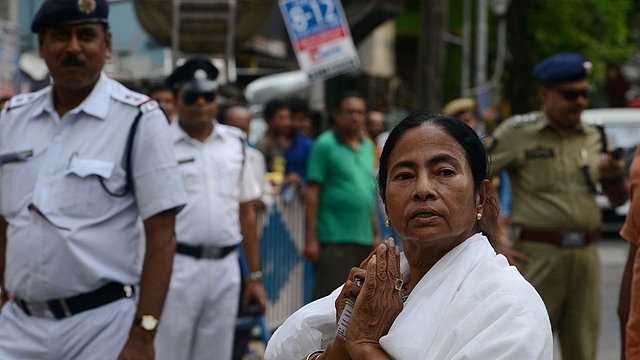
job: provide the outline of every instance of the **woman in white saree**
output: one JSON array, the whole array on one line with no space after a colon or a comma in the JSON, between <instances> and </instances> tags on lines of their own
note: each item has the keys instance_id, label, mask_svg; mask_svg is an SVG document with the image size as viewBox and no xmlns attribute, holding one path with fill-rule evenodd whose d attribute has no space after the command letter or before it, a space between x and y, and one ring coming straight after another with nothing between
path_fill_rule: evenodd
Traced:
<instances>
[{"instance_id":1,"label":"woman in white saree","mask_svg":"<svg viewBox=\"0 0 640 360\"><path fill-rule=\"evenodd\" d=\"M487 179L487 156L484 146L473 130L459 120L436 114L415 114L407 117L392 130L381 155L378 185L390 226L396 230L404 248L402 256L392 239L382 242L359 267L352 269L344 286L326 297L309 304L296 312L274 333L267 346L265 360L393 359L410 360L476 359L481 360L510 359L553 359L551 327L543 302L534 289L503 256L496 254L484 234L493 229L482 229L497 221L498 212L495 196Z\"/></svg>"}]
</instances>

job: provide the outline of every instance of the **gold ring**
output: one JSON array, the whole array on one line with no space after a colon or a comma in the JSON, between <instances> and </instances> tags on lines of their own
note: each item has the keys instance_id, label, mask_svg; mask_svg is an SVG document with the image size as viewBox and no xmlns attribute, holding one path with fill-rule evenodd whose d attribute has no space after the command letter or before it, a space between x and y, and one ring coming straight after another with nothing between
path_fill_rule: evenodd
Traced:
<instances>
[{"instance_id":1,"label":"gold ring","mask_svg":"<svg viewBox=\"0 0 640 360\"><path fill-rule=\"evenodd\" d=\"M354 283L357 287L361 288L363 284L364 280L364 279L357 277L354 279Z\"/></svg>"},{"instance_id":2,"label":"gold ring","mask_svg":"<svg viewBox=\"0 0 640 360\"><path fill-rule=\"evenodd\" d=\"M395 290L401 291L403 287L403 280L401 279L397 279L395 284L394 287Z\"/></svg>"}]
</instances>

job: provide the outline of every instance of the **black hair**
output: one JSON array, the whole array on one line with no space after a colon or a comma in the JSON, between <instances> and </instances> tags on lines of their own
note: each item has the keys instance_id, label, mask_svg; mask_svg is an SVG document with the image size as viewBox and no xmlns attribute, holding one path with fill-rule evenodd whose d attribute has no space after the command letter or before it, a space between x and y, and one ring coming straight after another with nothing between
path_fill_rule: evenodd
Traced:
<instances>
[{"instance_id":1,"label":"black hair","mask_svg":"<svg viewBox=\"0 0 640 360\"><path fill-rule=\"evenodd\" d=\"M147 92L148 95L151 95L156 92L163 91L169 91L174 92L173 88L167 84L163 82L159 83L157 83L150 86Z\"/></svg>"},{"instance_id":2,"label":"black hair","mask_svg":"<svg viewBox=\"0 0 640 360\"><path fill-rule=\"evenodd\" d=\"M488 178L489 163L486 148L474 130L459 119L438 113L428 113L423 112L411 114L406 117L392 129L386 141L381 154L379 165L378 186L380 195L383 201L386 201L386 188L390 155L407 130L418 127L424 124L431 124L446 132L460 144L464 151L472 172L475 193L479 191L484 180ZM487 220L489 237L494 232L497 225L499 211L496 192L492 191L487 195L485 216ZM478 222L478 230L482 230L480 222Z\"/></svg>"},{"instance_id":3,"label":"black hair","mask_svg":"<svg viewBox=\"0 0 640 360\"><path fill-rule=\"evenodd\" d=\"M295 97L287 100L287 104L289 109L292 113L296 113L301 112L308 116L310 115L310 109L308 104L306 100L305 100L301 98Z\"/></svg>"},{"instance_id":4,"label":"black hair","mask_svg":"<svg viewBox=\"0 0 640 360\"><path fill-rule=\"evenodd\" d=\"M341 93L337 100L335 110L340 111L342 107L344 100L348 98L357 98L362 99L365 103L366 105L366 99L363 94L356 90L348 90L342 93Z\"/></svg>"},{"instance_id":5,"label":"black hair","mask_svg":"<svg viewBox=\"0 0 640 360\"><path fill-rule=\"evenodd\" d=\"M267 120L273 118L278 110L284 109L288 109L288 105L287 104L284 100L279 99L275 99L266 103L266 104L263 111L263 116L265 120Z\"/></svg>"}]
</instances>

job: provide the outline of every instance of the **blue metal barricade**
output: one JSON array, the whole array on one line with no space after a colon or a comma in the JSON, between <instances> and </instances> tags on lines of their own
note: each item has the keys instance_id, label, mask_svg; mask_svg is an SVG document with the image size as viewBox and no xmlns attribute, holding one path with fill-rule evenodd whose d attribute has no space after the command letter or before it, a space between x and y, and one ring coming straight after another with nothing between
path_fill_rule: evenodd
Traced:
<instances>
[{"instance_id":1,"label":"blue metal barricade","mask_svg":"<svg viewBox=\"0 0 640 360\"><path fill-rule=\"evenodd\" d=\"M273 330L285 321L288 316L310 301L313 284L312 264L302 257L305 241L305 213L304 198L299 190L288 202L283 201L282 196L274 196L274 203L270 211L259 218L259 227L262 231L261 248L264 277L264 284L269 297L269 304L266 316L268 326Z\"/></svg>"},{"instance_id":2,"label":"blue metal barricade","mask_svg":"<svg viewBox=\"0 0 640 360\"><path fill-rule=\"evenodd\" d=\"M282 196L278 195L274 196L274 203L269 212L259 217L259 229L261 229L261 249L264 277L264 284L269 297L269 304L266 315L267 325L273 330L283 323L291 314L309 302L312 294L314 278L312 264L302 257L305 243L305 209L304 198L299 189L289 201L284 201ZM384 240L390 236L396 236L393 230L384 226L385 216L382 203L378 200L378 216L380 228L380 234Z\"/></svg>"}]
</instances>

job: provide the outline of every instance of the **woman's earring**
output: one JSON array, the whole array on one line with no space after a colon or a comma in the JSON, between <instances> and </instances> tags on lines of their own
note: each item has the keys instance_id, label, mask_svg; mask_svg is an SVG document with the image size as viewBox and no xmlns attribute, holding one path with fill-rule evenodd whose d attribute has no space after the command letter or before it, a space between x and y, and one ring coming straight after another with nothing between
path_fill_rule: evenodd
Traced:
<instances>
[{"instance_id":1,"label":"woman's earring","mask_svg":"<svg viewBox=\"0 0 640 360\"><path fill-rule=\"evenodd\" d=\"M385 222L385 226L388 228L392 227L391 226L391 224L389 220L387 219Z\"/></svg>"},{"instance_id":2,"label":"woman's earring","mask_svg":"<svg viewBox=\"0 0 640 360\"><path fill-rule=\"evenodd\" d=\"M478 212L476 217L479 222L481 220L483 215L481 214L483 213Z\"/></svg>"}]
</instances>

